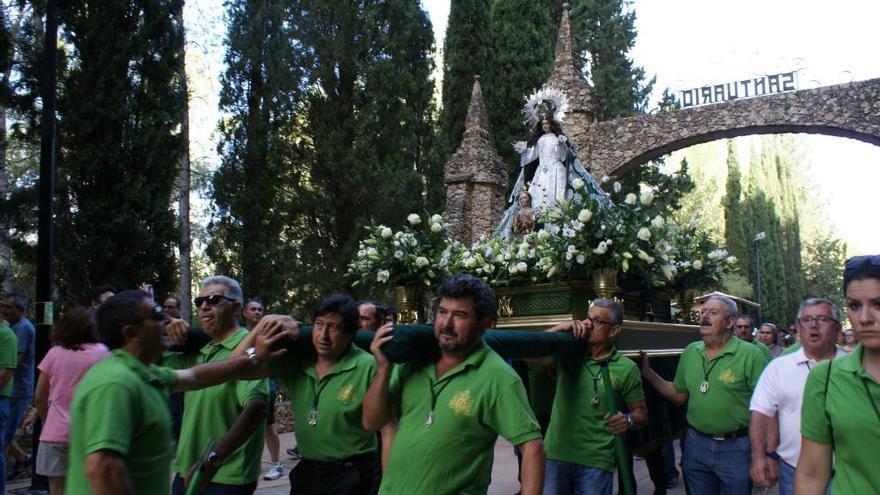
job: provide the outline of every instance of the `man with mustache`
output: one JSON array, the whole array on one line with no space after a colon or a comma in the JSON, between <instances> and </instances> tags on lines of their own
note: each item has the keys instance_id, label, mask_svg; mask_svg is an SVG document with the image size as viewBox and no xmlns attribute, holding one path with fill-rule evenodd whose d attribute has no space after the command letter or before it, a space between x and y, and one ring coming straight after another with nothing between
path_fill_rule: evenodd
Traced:
<instances>
[{"instance_id":1,"label":"man with mustache","mask_svg":"<svg viewBox=\"0 0 880 495\"><path fill-rule=\"evenodd\" d=\"M801 411L805 384L810 371L818 362L844 356L845 352L834 345L841 328L839 310L830 300L811 298L804 301L798 310L797 323L801 337L802 348L795 352L772 361L762 373L751 400L750 408L752 412L750 431L752 454L751 477L758 486L774 486L778 479L780 495L791 495L800 448Z\"/></svg>"},{"instance_id":2,"label":"man with mustache","mask_svg":"<svg viewBox=\"0 0 880 495\"><path fill-rule=\"evenodd\" d=\"M642 359L642 376L665 398L679 405L688 404L687 419L689 424L682 464L687 489L689 493L702 494L748 495L752 489L749 474L750 449L749 434L749 400L767 360L760 350L732 335L737 311L736 304L728 297L716 295L707 299L701 310L700 332L701 340L688 345L683 352L673 382L666 381L651 369L646 355Z\"/></svg>"},{"instance_id":3,"label":"man with mustache","mask_svg":"<svg viewBox=\"0 0 880 495\"><path fill-rule=\"evenodd\" d=\"M539 426L529 405L522 382L510 366L482 340L483 332L494 323L497 307L494 290L472 275L454 275L445 279L438 290L439 301L434 326L439 349L435 358L427 362L407 363L392 369L381 347L392 339L391 326L378 329L371 346L377 365L376 374L364 400L363 426L373 432L398 418L398 426L379 494L486 494L490 480L494 446L499 434L516 446L522 453L521 481L523 494L536 495L540 493L543 480L545 456Z\"/></svg>"}]
</instances>

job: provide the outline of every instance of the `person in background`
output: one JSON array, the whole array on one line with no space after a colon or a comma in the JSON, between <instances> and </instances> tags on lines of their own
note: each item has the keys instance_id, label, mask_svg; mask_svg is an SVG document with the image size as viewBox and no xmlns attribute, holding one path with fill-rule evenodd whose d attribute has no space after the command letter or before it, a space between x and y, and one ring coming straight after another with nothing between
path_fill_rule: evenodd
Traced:
<instances>
[{"instance_id":1,"label":"person in background","mask_svg":"<svg viewBox=\"0 0 880 495\"><path fill-rule=\"evenodd\" d=\"M115 294L115 290L110 284L102 284L89 289L85 305L96 309L107 300Z\"/></svg>"},{"instance_id":2,"label":"person in background","mask_svg":"<svg viewBox=\"0 0 880 495\"><path fill-rule=\"evenodd\" d=\"M9 414L9 401L8 397L12 390L15 370L17 366L17 343L15 334L9 326L0 321L0 432L4 431ZM0 433L0 494L5 493L6 471L6 462L5 455L6 447L2 433Z\"/></svg>"},{"instance_id":3,"label":"person in background","mask_svg":"<svg viewBox=\"0 0 880 495\"><path fill-rule=\"evenodd\" d=\"M166 313L170 317L178 320L181 316L181 303L179 299L175 296L170 295L164 299L163 304L163 308Z\"/></svg>"},{"instance_id":4,"label":"person in background","mask_svg":"<svg viewBox=\"0 0 880 495\"><path fill-rule=\"evenodd\" d=\"M843 341L842 348L847 352L853 352L858 345L858 341L852 328L853 327L845 328L842 333L843 337Z\"/></svg>"},{"instance_id":5,"label":"person in background","mask_svg":"<svg viewBox=\"0 0 880 495\"><path fill-rule=\"evenodd\" d=\"M735 335L742 341L752 344L764 354L768 361L773 357L768 347L754 337L754 320L749 315L741 315L737 317L735 324Z\"/></svg>"},{"instance_id":6,"label":"person in background","mask_svg":"<svg viewBox=\"0 0 880 495\"><path fill-rule=\"evenodd\" d=\"M770 350L771 358L777 358L785 349L784 347L778 344L779 335L779 331L775 324L767 322L761 325L755 337L757 341L765 345Z\"/></svg>"},{"instance_id":7,"label":"person in background","mask_svg":"<svg viewBox=\"0 0 880 495\"><path fill-rule=\"evenodd\" d=\"M35 466L36 473L47 477L51 495L60 495L64 493L64 485L67 472L70 429L70 407L74 391L80 380L93 365L109 354L108 348L98 340L94 319L94 310L86 307L76 307L67 311L53 328L51 340L54 345L38 366L40 373L37 383L35 395L36 410L43 423Z\"/></svg>"},{"instance_id":8,"label":"person in background","mask_svg":"<svg viewBox=\"0 0 880 495\"><path fill-rule=\"evenodd\" d=\"M9 455L13 460L12 470L9 474L8 479L14 479L26 471L32 460L30 456L19 446L16 440L16 435L26 412L32 403L34 390L35 342L36 333L34 325L25 316L27 301L26 297L20 293L8 292L0 305L4 317L11 327L16 336L17 342L17 364L12 392L9 396L9 417L5 425L4 442L7 447Z\"/></svg>"}]
</instances>

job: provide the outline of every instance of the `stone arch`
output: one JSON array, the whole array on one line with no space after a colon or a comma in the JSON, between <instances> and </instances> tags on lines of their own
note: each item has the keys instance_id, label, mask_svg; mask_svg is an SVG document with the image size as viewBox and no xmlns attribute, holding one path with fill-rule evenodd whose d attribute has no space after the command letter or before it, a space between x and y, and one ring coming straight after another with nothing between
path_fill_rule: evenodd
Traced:
<instances>
[{"instance_id":1,"label":"stone arch","mask_svg":"<svg viewBox=\"0 0 880 495\"><path fill-rule=\"evenodd\" d=\"M880 78L871 80L732 101L708 106L674 110L596 123L591 127L588 149L581 153L582 160L586 156L593 176L620 176L650 160L689 146L719 139L755 134L798 133L821 134L849 138L880 146Z\"/></svg>"}]
</instances>

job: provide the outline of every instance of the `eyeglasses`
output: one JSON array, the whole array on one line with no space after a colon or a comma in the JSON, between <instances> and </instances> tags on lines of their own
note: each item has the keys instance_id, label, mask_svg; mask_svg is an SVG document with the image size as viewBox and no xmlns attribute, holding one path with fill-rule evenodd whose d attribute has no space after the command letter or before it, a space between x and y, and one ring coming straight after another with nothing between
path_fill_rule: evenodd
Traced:
<instances>
[{"instance_id":1,"label":"eyeglasses","mask_svg":"<svg viewBox=\"0 0 880 495\"><path fill-rule=\"evenodd\" d=\"M199 296L194 298L193 302L196 308L201 307L203 303L207 302L208 306L215 306L219 304L223 301L235 302L236 300L219 294L215 294L210 296Z\"/></svg>"},{"instance_id":2,"label":"eyeglasses","mask_svg":"<svg viewBox=\"0 0 880 495\"><path fill-rule=\"evenodd\" d=\"M832 318L825 316L820 316L814 317L810 316L806 316L798 319L798 323L805 326L808 326L815 322L821 325L825 325L831 323L829 322L839 323L838 321Z\"/></svg>"},{"instance_id":3,"label":"eyeglasses","mask_svg":"<svg viewBox=\"0 0 880 495\"><path fill-rule=\"evenodd\" d=\"M607 320L603 320L595 317L588 317L588 318L592 323L594 326L607 325L611 326L615 325L615 323Z\"/></svg>"}]
</instances>

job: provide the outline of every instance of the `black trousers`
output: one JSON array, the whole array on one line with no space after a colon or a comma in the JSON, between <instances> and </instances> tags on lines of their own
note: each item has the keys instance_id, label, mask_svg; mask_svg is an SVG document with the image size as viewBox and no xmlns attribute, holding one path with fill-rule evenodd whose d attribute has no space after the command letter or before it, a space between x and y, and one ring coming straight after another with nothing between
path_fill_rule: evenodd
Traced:
<instances>
[{"instance_id":1,"label":"black trousers","mask_svg":"<svg viewBox=\"0 0 880 495\"><path fill-rule=\"evenodd\" d=\"M289 477L291 485L290 495L373 495L377 494L381 480L381 469L378 456L374 454L367 454L342 461L327 462L302 459L291 471Z\"/></svg>"},{"instance_id":2,"label":"black trousers","mask_svg":"<svg viewBox=\"0 0 880 495\"><path fill-rule=\"evenodd\" d=\"M201 494L204 495L252 495L256 489L257 485L256 481L243 485L232 485L216 483L209 483L206 488ZM186 491L182 477L176 474L172 484L172 495L184 495Z\"/></svg>"}]
</instances>

